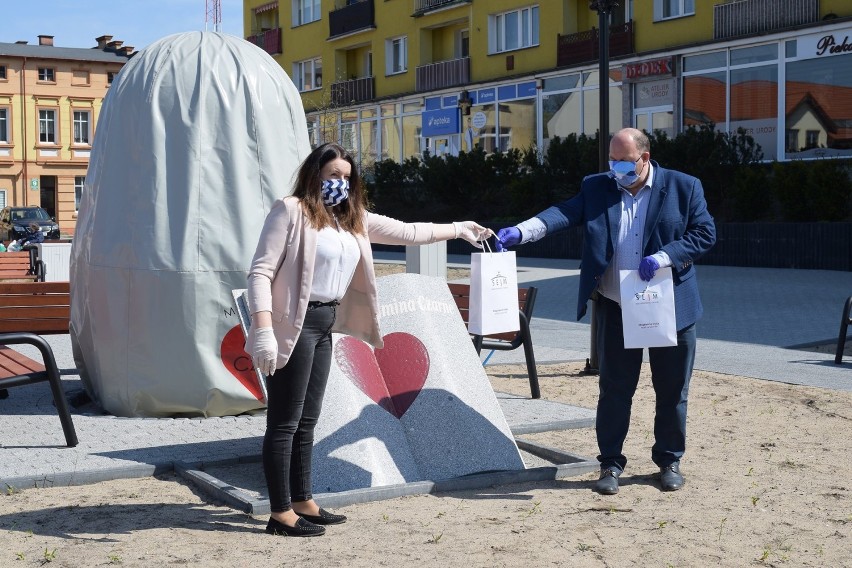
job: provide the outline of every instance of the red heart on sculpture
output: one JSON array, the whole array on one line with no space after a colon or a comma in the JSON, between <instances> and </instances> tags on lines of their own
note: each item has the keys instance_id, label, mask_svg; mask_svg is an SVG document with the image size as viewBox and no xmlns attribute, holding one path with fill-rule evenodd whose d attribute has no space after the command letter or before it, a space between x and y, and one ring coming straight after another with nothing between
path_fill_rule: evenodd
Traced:
<instances>
[{"instance_id":1,"label":"red heart on sculpture","mask_svg":"<svg viewBox=\"0 0 852 568\"><path fill-rule=\"evenodd\" d=\"M228 331L221 342L220 353L221 359L226 369L258 400L263 400L262 390L260 385L249 354L244 349L245 341L241 327L237 325Z\"/></svg>"},{"instance_id":2,"label":"red heart on sculpture","mask_svg":"<svg viewBox=\"0 0 852 568\"><path fill-rule=\"evenodd\" d=\"M425 345L413 335L402 332L396 332L384 336L384 348L374 350L366 343L348 336L342 338L336 343L335 358L338 366L343 372L359 389L380 406L396 417L401 418L409 408L421 391L429 372L429 357Z\"/></svg>"}]
</instances>

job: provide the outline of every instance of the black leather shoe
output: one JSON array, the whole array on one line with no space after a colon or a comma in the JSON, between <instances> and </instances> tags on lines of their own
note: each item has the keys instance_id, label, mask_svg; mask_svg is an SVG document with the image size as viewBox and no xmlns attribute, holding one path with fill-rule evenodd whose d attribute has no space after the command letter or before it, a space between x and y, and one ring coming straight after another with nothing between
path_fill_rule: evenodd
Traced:
<instances>
[{"instance_id":1,"label":"black leather shoe","mask_svg":"<svg viewBox=\"0 0 852 568\"><path fill-rule=\"evenodd\" d=\"M679 463L675 462L667 466L660 468L660 475L661 487L663 491L675 491L681 489L684 484L684 478L679 470Z\"/></svg>"},{"instance_id":2,"label":"black leather shoe","mask_svg":"<svg viewBox=\"0 0 852 568\"><path fill-rule=\"evenodd\" d=\"M282 536L290 536L305 537L320 536L327 532L325 528L317 525L308 521L303 518L298 519L295 526L291 527L278 521L271 517L265 529L265 533Z\"/></svg>"},{"instance_id":3,"label":"black leather shoe","mask_svg":"<svg viewBox=\"0 0 852 568\"><path fill-rule=\"evenodd\" d=\"M619 490L618 479L620 472L610 469L605 469L601 471L599 480L595 483L595 491L601 494L608 495L612 495L617 494Z\"/></svg>"},{"instance_id":4,"label":"black leather shoe","mask_svg":"<svg viewBox=\"0 0 852 568\"><path fill-rule=\"evenodd\" d=\"M334 525L346 522L347 518L345 515L333 514L321 508L319 510L320 515L310 515L296 512L300 517L316 525Z\"/></svg>"}]
</instances>

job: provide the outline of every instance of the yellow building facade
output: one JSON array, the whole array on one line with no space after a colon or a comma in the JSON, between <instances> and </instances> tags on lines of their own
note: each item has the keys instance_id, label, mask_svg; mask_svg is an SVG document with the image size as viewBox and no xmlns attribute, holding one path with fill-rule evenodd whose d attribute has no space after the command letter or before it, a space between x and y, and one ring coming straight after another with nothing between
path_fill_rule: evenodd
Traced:
<instances>
[{"instance_id":1,"label":"yellow building facade","mask_svg":"<svg viewBox=\"0 0 852 568\"><path fill-rule=\"evenodd\" d=\"M852 3L842 0L623 0L609 10L609 72L600 78L600 13L584 0L244 0L245 37L267 50L291 77L302 95L313 143L338 141L358 156L363 168L381 159L403 160L411 156L453 154L478 146L489 152L531 147L544 150L553 138L576 134L595 135L600 128L601 84L607 88L609 132L628 126L674 135L691 125L710 124L723 131L747 130L761 144L766 160L852 155L852 72L852 47Z\"/></svg>"},{"instance_id":2,"label":"yellow building facade","mask_svg":"<svg viewBox=\"0 0 852 568\"><path fill-rule=\"evenodd\" d=\"M72 234L76 223L77 207L85 178L97 120L104 97L112 80L133 53L133 48L104 35L96 39L97 47L93 49L54 47L52 36L39 36L39 45L30 45L26 42L0 43L0 206L41 206L59 223L63 235Z\"/></svg>"}]
</instances>

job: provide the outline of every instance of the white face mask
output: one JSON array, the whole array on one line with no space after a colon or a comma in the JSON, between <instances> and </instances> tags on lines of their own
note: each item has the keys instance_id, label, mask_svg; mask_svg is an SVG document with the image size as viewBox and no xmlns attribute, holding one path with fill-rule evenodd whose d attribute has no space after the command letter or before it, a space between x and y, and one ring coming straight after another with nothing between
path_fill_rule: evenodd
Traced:
<instances>
[{"instance_id":1,"label":"white face mask","mask_svg":"<svg viewBox=\"0 0 852 568\"><path fill-rule=\"evenodd\" d=\"M609 162L610 170L608 174L611 178L615 179L618 184L626 188L636 182L640 174L637 174L635 168L637 163L641 160L641 155L635 162L620 160L610 160Z\"/></svg>"},{"instance_id":2,"label":"white face mask","mask_svg":"<svg viewBox=\"0 0 852 568\"><path fill-rule=\"evenodd\" d=\"M322 186L321 190L324 204L328 206L337 206L348 198L349 184L348 180L332 179L322 181Z\"/></svg>"}]
</instances>

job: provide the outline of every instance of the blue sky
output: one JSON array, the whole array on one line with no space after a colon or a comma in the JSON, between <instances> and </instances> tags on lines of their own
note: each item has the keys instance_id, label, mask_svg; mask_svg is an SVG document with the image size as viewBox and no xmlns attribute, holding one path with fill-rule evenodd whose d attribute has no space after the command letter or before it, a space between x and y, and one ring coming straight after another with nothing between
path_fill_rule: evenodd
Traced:
<instances>
[{"instance_id":1,"label":"blue sky","mask_svg":"<svg viewBox=\"0 0 852 568\"><path fill-rule=\"evenodd\" d=\"M53 35L55 46L90 48L96 45L95 38L102 35L112 35L114 40L119 40L139 50L160 38L175 33L205 29L205 0L3 0L2 9L4 24L0 29L0 42L13 43L19 40L27 40L30 45L38 45L38 34ZM222 0L222 31L242 37L242 0Z\"/></svg>"}]
</instances>

